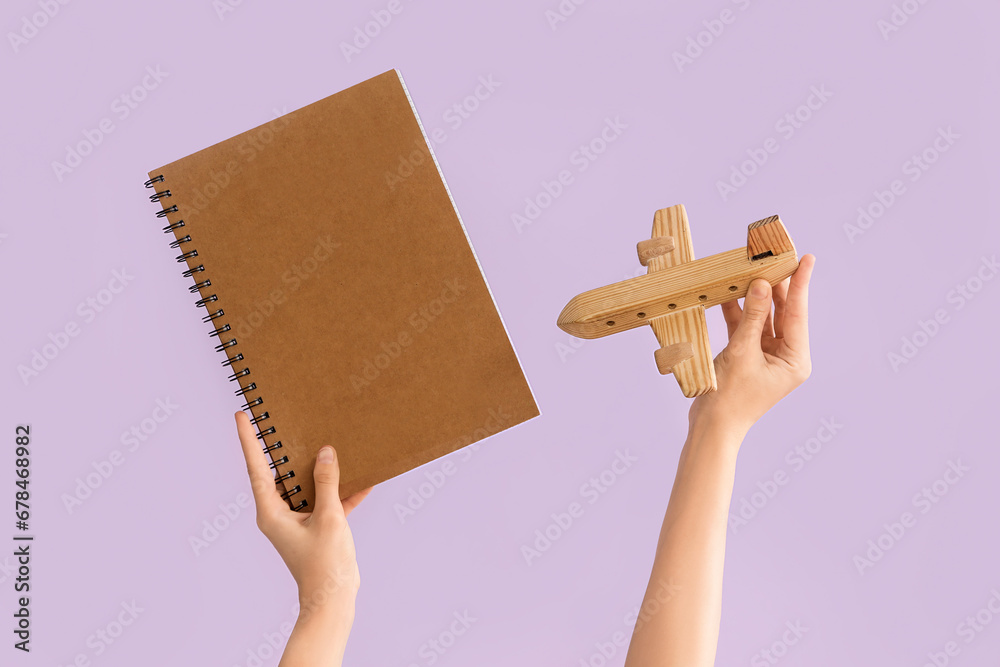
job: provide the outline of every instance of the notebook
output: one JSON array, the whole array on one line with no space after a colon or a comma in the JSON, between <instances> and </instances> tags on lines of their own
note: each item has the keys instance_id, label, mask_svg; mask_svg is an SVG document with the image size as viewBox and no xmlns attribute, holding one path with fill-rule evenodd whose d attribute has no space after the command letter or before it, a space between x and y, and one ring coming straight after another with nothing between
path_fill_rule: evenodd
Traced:
<instances>
[{"instance_id":1,"label":"notebook","mask_svg":"<svg viewBox=\"0 0 1000 667\"><path fill-rule=\"evenodd\" d=\"M283 116L149 172L150 199L161 206L157 214L177 256L221 362L258 431L281 493L292 509L309 511L315 506L313 468L317 450L328 443L338 450L341 499L540 414L444 178L399 72L390 70Z\"/></svg>"}]
</instances>

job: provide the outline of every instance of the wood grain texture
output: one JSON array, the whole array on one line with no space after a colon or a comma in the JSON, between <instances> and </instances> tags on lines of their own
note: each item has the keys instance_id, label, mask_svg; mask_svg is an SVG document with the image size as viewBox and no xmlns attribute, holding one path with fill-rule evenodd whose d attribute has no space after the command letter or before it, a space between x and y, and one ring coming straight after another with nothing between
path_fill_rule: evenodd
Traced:
<instances>
[{"instance_id":1,"label":"wood grain texture","mask_svg":"<svg viewBox=\"0 0 1000 667\"><path fill-rule=\"evenodd\" d=\"M691 234L686 210L683 205L675 205L655 212L651 237L670 236L674 239L674 250L670 255L659 260L650 267L647 273L650 273L691 261L695 259Z\"/></svg>"},{"instance_id":2,"label":"wood grain texture","mask_svg":"<svg viewBox=\"0 0 1000 667\"><path fill-rule=\"evenodd\" d=\"M670 374L673 368L682 362L687 360L694 356L694 346L689 342L682 342L658 348L655 352L654 356L657 367L660 373L664 375ZM667 319L669 315L664 318L657 318L657 322Z\"/></svg>"},{"instance_id":3,"label":"wood grain texture","mask_svg":"<svg viewBox=\"0 0 1000 667\"><path fill-rule=\"evenodd\" d=\"M775 285L794 273L798 266L796 249L777 214L749 224L747 246L696 260L686 211L682 204L656 211L650 240L636 244L640 260L647 268L647 274L579 294L569 301L558 317L557 324L563 331L580 338L599 338L649 323L660 345L654 356L660 373L674 373L685 396L694 397L714 390L717 385L705 314L705 308L745 297L752 280L762 278ZM664 238L672 239L672 248L668 252Z\"/></svg>"},{"instance_id":4,"label":"wood grain texture","mask_svg":"<svg viewBox=\"0 0 1000 667\"><path fill-rule=\"evenodd\" d=\"M669 253L674 249L674 239L670 236L665 236L661 237L655 237L641 241L637 243L637 253L641 266L647 267L650 259Z\"/></svg>"},{"instance_id":5,"label":"wood grain texture","mask_svg":"<svg viewBox=\"0 0 1000 667\"><path fill-rule=\"evenodd\" d=\"M713 359L707 329L704 306L698 306L652 318L649 322L661 347L653 354L660 374L673 373L685 397L693 397L715 390L717 385ZM685 208L682 204L659 210L654 214L652 237L669 235L675 239L674 250L654 258L648 265L647 275L673 268L694 261L693 241Z\"/></svg>"},{"instance_id":6,"label":"wood grain texture","mask_svg":"<svg viewBox=\"0 0 1000 667\"><path fill-rule=\"evenodd\" d=\"M704 309L701 305L656 319L658 323L664 330L663 338L673 343L660 348L655 356L658 367L663 374L663 366L672 361L673 356L683 351L690 351L690 356L685 359L674 362L668 370L675 376L684 396L692 398L717 389L717 382ZM689 350L682 346L690 346Z\"/></svg>"},{"instance_id":7,"label":"wood grain texture","mask_svg":"<svg viewBox=\"0 0 1000 667\"><path fill-rule=\"evenodd\" d=\"M700 305L706 308L744 296L753 279L762 278L774 285L790 275L797 269L798 261L793 251L751 262L743 247L676 266L667 271L657 271L585 292L571 299L558 318L557 325L566 332L581 338L597 338L644 325L652 318ZM661 262L666 255L655 259L650 263Z\"/></svg>"},{"instance_id":8,"label":"wood grain texture","mask_svg":"<svg viewBox=\"0 0 1000 667\"><path fill-rule=\"evenodd\" d=\"M750 224L748 228L747 251L747 257L751 260L755 257L769 252L773 255L777 255L794 250L794 246L779 216L775 215Z\"/></svg>"}]
</instances>

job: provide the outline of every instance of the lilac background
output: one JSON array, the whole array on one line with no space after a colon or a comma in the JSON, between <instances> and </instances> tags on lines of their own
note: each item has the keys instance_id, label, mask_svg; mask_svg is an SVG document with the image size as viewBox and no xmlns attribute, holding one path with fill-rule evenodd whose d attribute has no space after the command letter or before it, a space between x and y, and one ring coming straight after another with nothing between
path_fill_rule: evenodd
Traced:
<instances>
[{"instance_id":1,"label":"lilac background","mask_svg":"<svg viewBox=\"0 0 1000 667\"><path fill-rule=\"evenodd\" d=\"M1000 621L995 620L966 643L957 626L1000 589L996 527L996 318L1000 280L991 280L961 309L948 296L998 250L996 184L998 55L994 30L1000 11L992 2L930 2L885 40L876 22L891 19L892 2L586 2L553 30L545 15L558 1L495 3L402 1L402 11L349 63L339 47L389 2L285 4L248 0L220 16L211 1L70 3L15 52L8 39L1 48L4 94L0 183L0 283L3 291L2 438L12 448L15 423L33 428L33 653L26 657L10 648L13 558L0 558L3 664L69 665L80 652L97 665L254 665L266 636L293 619L294 581L245 510L198 556L188 542L249 487L233 425L234 397L142 186L146 171L393 67L401 69L426 128L448 133L436 152L539 402L542 417L490 439L474 452L453 454L459 471L403 524L394 510L440 461L379 486L351 517L363 579L346 665L430 665L426 645L466 609L477 620L434 665L601 665L598 645L631 630L628 617L641 600L686 426L687 399L654 369L652 332L642 329L580 345L553 325L571 295L636 274L635 242L648 236L655 209L685 203L699 257L740 246L749 222L779 212L800 251L819 256L811 296L814 375L753 428L741 452L734 506L782 469L790 481L729 540L718 664L766 664L753 656L781 638L788 620L810 628L780 661L782 665L921 664L952 640L962 649L951 665L998 664ZM612 460L625 449L639 460L530 566L520 553ZM715 184L771 136L781 148L725 202ZM575 180L532 224L518 231L510 219L564 168ZM60 183L51 166L106 117L116 129ZM82 329L45 369L25 385L16 370L71 321ZM60 499L117 448L125 461L71 514ZM844 228L897 178L907 189L875 224L851 242ZM908 510L917 524L861 575L853 560ZM904 162L931 145L942 126L961 136L916 183L903 173ZM681 72L672 57L726 8L736 19ZM133 453L119 437L168 398L180 407ZM143 612L99 657L87 639L134 599ZM894 371L888 358L941 308L949 319L909 362ZM76 309L123 268L135 279L89 324ZM609 116L628 126L584 172L572 162L574 151L597 136ZM924 515L911 499L958 460L970 470ZM833 94L789 139L777 132L775 121L805 102L813 85ZM123 120L111 102L140 84L148 65L170 74ZM443 115L490 75L501 84L457 129ZM844 426L800 471L785 458L832 418ZM40 5L19 0L4 5L3 32L18 31ZM13 452L0 457L0 504L13 503ZM713 347L720 350L726 336L718 308L709 312ZM622 648L606 664L622 664Z\"/></svg>"}]
</instances>

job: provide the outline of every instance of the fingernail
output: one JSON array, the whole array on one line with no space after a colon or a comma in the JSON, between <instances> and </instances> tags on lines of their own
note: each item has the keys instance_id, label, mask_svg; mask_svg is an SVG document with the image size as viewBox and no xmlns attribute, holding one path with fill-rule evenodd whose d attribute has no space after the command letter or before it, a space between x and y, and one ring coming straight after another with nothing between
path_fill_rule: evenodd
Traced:
<instances>
[{"instance_id":1,"label":"fingernail","mask_svg":"<svg viewBox=\"0 0 1000 667\"><path fill-rule=\"evenodd\" d=\"M764 298L767 293L766 285L765 281L759 279L754 281L751 285L750 293L753 298L760 299Z\"/></svg>"},{"instance_id":2,"label":"fingernail","mask_svg":"<svg viewBox=\"0 0 1000 667\"><path fill-rule=\"evenodd\" d=\"M334 458L333 451L332 447L328 446L323 446L319 451L317 458L317 463L332 463Z\"/></svg>"}]
</instances>

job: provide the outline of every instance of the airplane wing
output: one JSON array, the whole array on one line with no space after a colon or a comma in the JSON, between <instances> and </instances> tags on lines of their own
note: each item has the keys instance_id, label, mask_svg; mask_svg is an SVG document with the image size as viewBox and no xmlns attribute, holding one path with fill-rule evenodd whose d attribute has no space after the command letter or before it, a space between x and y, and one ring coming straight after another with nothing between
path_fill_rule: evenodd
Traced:
<instances>
[{"instance_id":1,"label":"airplane wing","mask_svg":"<svg viewBox=\"0 0 1000 667\"><path fill-rule=\"evenodd\" d=\"M699 305L650 319L650 324L660 345L654 356L661 374L673 373L685 397L694 397L717 389L717 380L708 335L704 306ZM648 268L648 274L695 260L687 215L683 204L656 211L650 240L641 242L637 246L640 262Z\"/></svg>"}]
</instances>

